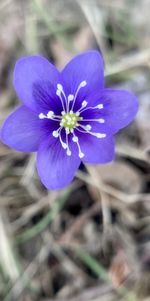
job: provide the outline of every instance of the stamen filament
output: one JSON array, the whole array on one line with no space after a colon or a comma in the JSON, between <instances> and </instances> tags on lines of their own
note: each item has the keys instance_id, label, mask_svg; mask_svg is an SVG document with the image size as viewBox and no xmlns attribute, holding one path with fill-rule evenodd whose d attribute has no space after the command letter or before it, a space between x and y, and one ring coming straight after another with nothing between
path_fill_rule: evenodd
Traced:
<instances>
[{"instance_id":1,"label":"stamen filament","mask_svg":"<svg viewBox=\"0 0 150 301\"><path fill-rule=\"evenodd\" d=\"M92 110L95 109L103 109L104 107L104 105L102 104L100 104L94 107L89 107L83 108L81 105L81 108L76 112L79 113L77 112L81 113L87 110L92 109Z\"/></svg>"},{"instance_id":2,"label":"stamen filament","mask_svg":"<svg viewBox=\"0 0 150 301\"><path fill-rule=\"evenodd\" d=\"M38 118L42 120L43 119L49 119L55 121L60 121L61 120L61 116L57 115L56 115L51 111L50 111L46 114L48 115L46 115L42 113L40 113L38 117L40 117Z\"/></svg>"},{"instance_id":3,"label":"stamen filament","mask_svg":"<svg viewBox=\"0 0 150 301\"><path fill-rule=\"evenodd\" d=\"M61 127L59 134L59 139L61 144L64 149L67 149L67 145L64 141L63 143L61 135L62 128Z\"/></svg>"},{"instance_id":4,"label":"stamen filament","mask_svg":"<svg viewBox=\"0 0 150 301\"><path fill-rule=\"evenodd\" d=\"M78 128L76 128L76 130L82 133L86 133L96 137L99 138L105 138L106 136L106 134L104 133L96 133L85 130L81 130Z\"/></svg>"},{"instance_id":5,"label":"stamen filament","mask_svg":"<svg viewBox=\"0 0 150 301\"><path fill-rule=\"evenodd\" d=\"M64 112L65 110L65 108L63 100L61 94L62 91L61 90L57 90L56 93L56 94L59 98L61 102L63 110Z\"/></svg>"},{"instance_id":6,"label":"stamen filament","mask_svg":"<svg viewBox=\"0 0 150 301\"><path fill-rule=\"evenodd\" d=\"M62 107L61 115L57 115L52 111L48 111L48 114L41 113L38 115L39 119L49 119L53 121L58 121L58 128L52 132L52 136L59 139L62 148L66 150L67 156L71 156L72 152L69 146L69 137L77 145L79 158L83 158L84 154L81 149L78 136L75 134L74 129L81 133L88 134L94 136L98 138L102 138L106 137L106 133L96 133L91 131L92 129L90 122L95 122L104 123L106 119L100 118L91 118L87 119L80 115L87 110L103 109L104 106L101 103L93 107L88 107L88 103L85 99L82 101L80 109L77 111L73 110L78 94L81 88L86 86L88 84L84 79L79 85L76 90L75 95L71 94L70 93L67 97L64 91L63 87L59 82L57 85L56 95L59 97ZM65 142L63 141L62 130L64 131L65 136L64 138ZM82 124L83 121L88 123L86 125ZM72 105L70 106L71 101Z\"/></svg>"},{"instance_id":7,"label":"stamen filament","mask_svg":"<svg viewBox=\"0 0 150 301\"><path fill-rule=\"evenodd\" d=\"M79 158L83 158L84 156L84 154L81 150L78 138L74 133L74 132L72 129L73 139L72 137L73 143L74 141L77 145L79 152L78 156L79 154Z\"/></svg>"},{"instance_id":8,"label":"stamen filament","mask_svg":"<svg viewBox=\"0 0 150 301\"><path fill-rule=\"evenodd\" d=\"M83 123L83 121L88 122L94 122L92 121L102 123L106 122L105 121L105 119L101 118L97 119L81 119L80 122L82 121Z\"/></svg>"},{"instance_id":9,"label":"stamen filament","mask_svg":"<svg viewBox=\"0 0 150 301\"><path fill-rule=\"evenodd\" d=\"M64 142L63 141L61 136L61 132L63 128L61 127L60 126L57 130L52 132L53 137L58 138L59 138L61 144L64 149L67 149L67 144Z\"/></svg>"},{"instance_id":10,"label":"stamen filament","mask_svg":"<svg viewBox=\"0 0 150 301\"><path fill-rule=\"evenodd\" d=\"M69 147L68 137L68 133L69 134L67 130L66 131L66 142L67 148L67 152L66 152L68 156L71 156L71 151Z\"/></svg>"},{"instance_id":11,"label":"stamen filament","mask_svg":"<svg viewBox=\"0 0 150 301\"><path fill-rule=\"evenodd\" d=\"M68 96L67 107L67 112L68 114L70 107L69 109L70 105L70 102L74 100L74 96L75 95L71 94Z\"/></svg>"},{"instance_id":12,"label":"stamen filament","mask_svg":"<svg viewBox=\"0 0 150 301\"><path fill-rule=\"evenodd\" d=\"M71 109L72 110L73 110L75 103L78 93L83 86L84 88L87 84L87 83L85 80L81 82L78 87L75 94L73 102Z\"/></svg>"}]
</instances>

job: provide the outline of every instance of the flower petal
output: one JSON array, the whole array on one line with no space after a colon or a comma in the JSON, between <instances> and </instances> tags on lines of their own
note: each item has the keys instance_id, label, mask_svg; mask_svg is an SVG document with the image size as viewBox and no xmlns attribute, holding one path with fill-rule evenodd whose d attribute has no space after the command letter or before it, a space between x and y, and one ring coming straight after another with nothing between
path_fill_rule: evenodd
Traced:
<instances>
[{"instance_id":1,"label":"flower petal","mask_svg":"<svg viewBox=\"0 0 150 301\"><path fill-rule=\"evenodd\" d=\"M24 106L19 107L21 108L16 109L6 120L2 128L1 133L1 139L3 143L19 151L31 152L37 150L40 143L44 134L43 130L42 130L40 121L36 114Z\"/></svg>"},{"instance_id":2,"label":"flower petal","mask_svg":"<svg viewBox=\"0 0 150 301\"><path fill-rule=\"evenodd\" d=\"M63 188L69 184L72 180L75 174L75 173L81 162L81 161L78 156L76 145L75 146L73 142L70 146L71 152L72 150L72 154L71 156L67 156L66 154L66 150L63 149L59 141L55 138L51 138L51 140L45 140L41 145L38 151L37 158L37 168L39 176L40 177L43 184L49 189L59 189Z\"/></svg>"},{"instance_id":3,"label":"flower petal","mask_svg":"<svg viewBox=\"0 0 150 301\"><path fill-rule=\"evenodd\" d=\"M114 158L114 139L111 135L111 137L101 138L97 138L88 134L82 134L81 136L80 134L79 140L81 148L82 151L85 155L82 160L83 162L87 163L98 164L102 164L107 163L113 160Z\"/></svg>"},{"instance_id":4,"label":"flower petal","mask_svg":"<svg viewBox=\"0 0 150 301\"><path fill-rule=\"evenodd\" d=\"M130 124L133 120L138 110L138 102L136 96L130 92L129 92L125 90L109 89L105 89L103 94L104 104L105 109L104 112L105 116L103 117L106 119L106 123L108 123L113 132L114 133Z\"/></svg>"},{"instance_id":5,"label":"flower petal","mask_svg":"<svg viewBox=\"0 0 150 301\"><path fill-rule=\"evenodd\" d=\"M36 87L40 84L41 88L42 87L42 83L47 83L47 87L49 84L49 95L50 95L52 87L56 86L56 85L59 81L59 77L60 73L59 72L48 60L41 56L28 56L18 60L15 66L14 75L14 86L17 94L20 99L27 106L32 109L36 111L39 111L40 107L42 107L43 102L38 99L36 99L35 91L34 91Z\"/></svg>"},{"instance_id":6,"label":"flower petal","mask_svg":"<svg viewBox=\"0 0 150 301\"><path fill-rule=\"evenodd\" d=\"M72 94L76 94L75 93L78 87L81 82L86 81L87 83L86 87L81 88L79 95L83 97L83 95L87 95L97 88L102 89L104 86L104 68L103 59L101 55L98 51L94 50L92 50L80 54L78 55L74 58L66 65L61 74L62 76L62 80L64 84L65 89L67 86L67 92ZM85 99L81 99L81 101L83 100ZM79 96L78 99L80 98Z\"/></svg>"},{"instance_id":7,"label":"flower petal","mask_svg":"<svg viewBox=\"0 0 150 301\"><path fill-rule=\"evenodd\" d=\"M107 135L112 135L119 131L121 128L125 127L132 122L137 112L138 108L138 104L136 96L130 92L125 90L109 89L103 89L105 90L98 91L92 94L87 97L88 107L94 107L101 104L103 105L103 109L90 109L86 110L81 114L84 120L87 119L104 119L104 123L100 124L93 122L89 123L92 125L92 130L98 132L103 132L109 134Z\"/></svg>"}]
</instances>

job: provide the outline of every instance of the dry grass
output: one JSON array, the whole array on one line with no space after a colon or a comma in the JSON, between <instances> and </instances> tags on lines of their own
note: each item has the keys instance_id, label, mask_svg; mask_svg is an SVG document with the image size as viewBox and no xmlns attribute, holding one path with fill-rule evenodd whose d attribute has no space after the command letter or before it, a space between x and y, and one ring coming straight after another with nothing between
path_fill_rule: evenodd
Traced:
<instances>
[{"instance_id":1,"label":"dry grass","mask_svg":"<svg viewBox=\"0 0 150 301\"><path fill-rule=\"evenodd\" d=\"M128 88L138 95L140 107L135 122L117 136L116 157L114 164L103 166L86 166L86 170L82 167L78 172L76 178L67 189L60 191L47 191L40 183L35 170L35 156L13 151L1 144L0 149L0 300L41 301L100 301L148 301L150 296L150 256L150 144L150 94L149 89L150 69L150 42L149 37L150 26L149 16L150 0L117 0L111 1L85 0L81 1L61 0L35 0L29 1L13 0L1 0L0 5L0 115L1 123L18 103L12 87L12 77L13 67L17 58L28 53L41 53L51 59L60 69L76 53L87 49L96 48L103 52L106 64L106 81L107 85Z\"/></svg>"}]
</instances>

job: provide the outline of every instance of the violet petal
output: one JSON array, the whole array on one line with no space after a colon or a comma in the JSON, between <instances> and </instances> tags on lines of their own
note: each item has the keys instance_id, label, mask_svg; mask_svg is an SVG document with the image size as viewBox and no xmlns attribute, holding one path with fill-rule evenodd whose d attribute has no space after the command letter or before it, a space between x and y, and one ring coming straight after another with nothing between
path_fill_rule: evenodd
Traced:
<instances>
[{"instance_id":1,"label":"violet petal","mask_svg":"<svg viewBox=\"0 0 150 301\"><path fill-rule=\"evenodd\" d=\"M57 82L59 82L59 78L60 74L58 70L45 58L41 56L27 56L29 57L25 57L18 60L15 66L14 75L14 87L18 96L23 103L27 106L33 110L37 111L38 110L39 111L39 106L41 107L41 101L39 105L38 107L38 101L37 103L36 97L34 97L33 89L34 85L40 81L41 82L49 82L51 85L56 86Z\"/></svg>"},{"instance_id":2,"label":"violet petal","mask_svg":"<svg viewBox=\"0 0 150 301\"><path fill-rule=\"evenodd\" d=\"M25 106L21 106L12 113L9 116L5 121L1 131L1 139L3 143L19 151L29 152L33 152L37 150L41 141L44 136L44 134L43 130L41 126L41 123L37 115L26 107Z\"/></svg>"},{"instance_id":3,"label":"violet petal","mask_svg":"<svg viewBox=\"0 0 150 301\"><path fill-rule=\"evenodd\" d=\"M60 189L68 185L72 180L74 176L76 171L80 165L81 161L78 156L77 151L76 145L72 142L72 144L70 144L70 148L72 152L72 153L71 157L66 154L66 150L64 150L57 139L53 138L50 140L44 140L40 147L37 154L37 170L43 184L49 189Z\"/></svg>"}]
</instances>

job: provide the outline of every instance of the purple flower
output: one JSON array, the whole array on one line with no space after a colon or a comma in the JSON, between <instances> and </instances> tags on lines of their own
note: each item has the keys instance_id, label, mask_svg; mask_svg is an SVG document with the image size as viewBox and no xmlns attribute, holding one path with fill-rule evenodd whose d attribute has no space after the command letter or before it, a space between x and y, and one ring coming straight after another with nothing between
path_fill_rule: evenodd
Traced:
<instances>
[{"instance_id":1,"label":"purple flower","mask_svg":"<svg viewBox=\"0 0 150 301\"><path fill-rule=\"evenodd\" d=\"M93 164L98 163L106 163L112 161L114 157L114 141L113 136L122 128L128 125L133 119L137 111L138 106L136 97L132 93L122 90L110 89L104 88L104 72L103 59L98 51L88 51L75 57L66 65L64 69L60 72L49 62L43 56L30 56L20 59L16 64L14 72L14 86L17 94L24 104L10 115L5 122L2 129L1 136L3 143L19 151L29 152L33 152L37 151L37 170L42 182L47 188L54 189L64 188L73 178L81 162Z\"/></svg>"}]
</instances>

